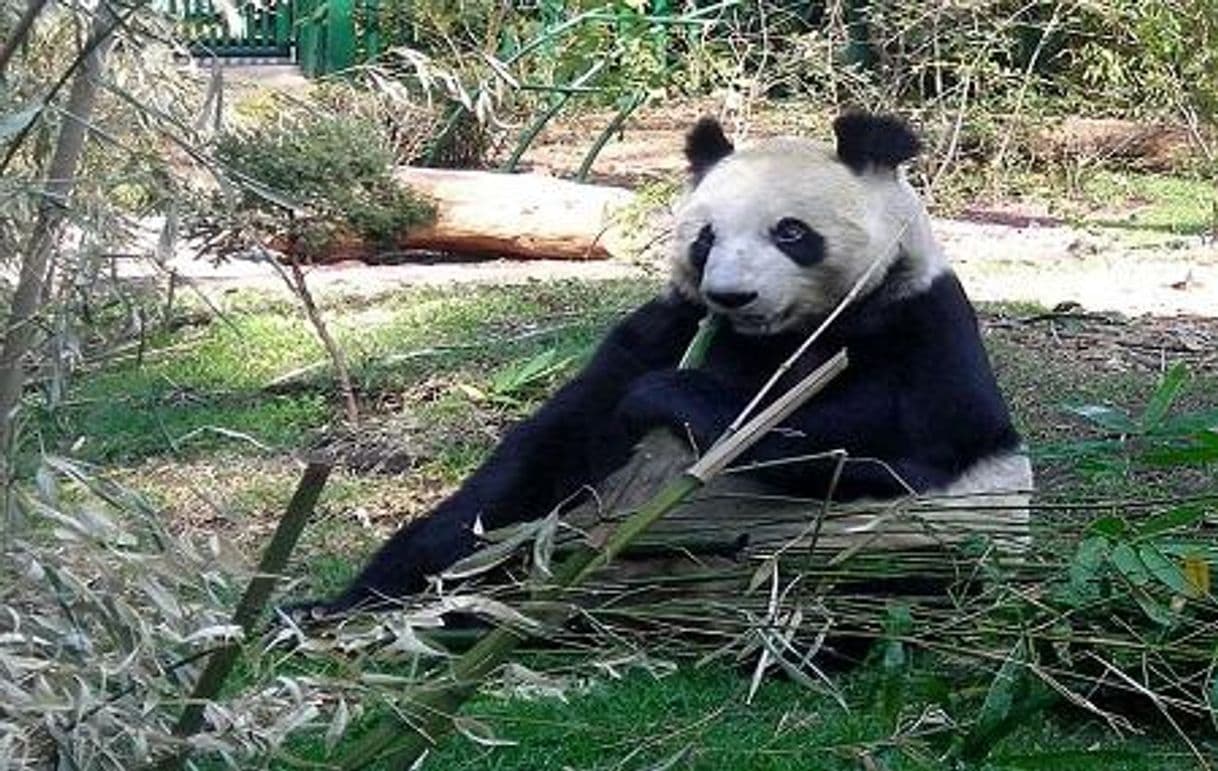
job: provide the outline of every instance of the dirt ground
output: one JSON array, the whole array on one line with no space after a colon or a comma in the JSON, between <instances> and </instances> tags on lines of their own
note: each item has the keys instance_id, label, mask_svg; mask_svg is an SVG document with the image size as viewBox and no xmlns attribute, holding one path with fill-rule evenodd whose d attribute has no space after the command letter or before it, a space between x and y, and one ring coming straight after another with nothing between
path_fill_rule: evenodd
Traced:
<instances>
[{"instance_id":1,"label":"dirt ground","mask_svg":"<svg viewBox=\"0 0 1218 771\"><path fill-rule=\"evenodd\" d=\"M1092 311L1114 311L1130 314L1218 316L1218 247L1199 236L1147 236L1109 228L1080 229L1062 225L1012 225L937 218L934 229L974 301L1016 301L1038 303L1050 308L1070 302ZM466 283L520 283L533 280L622 278L662 272L662 264L641 265L624 260L590 262L485 260L368 266L360 263L343 263L312 268L309 284L319 293L380 294L403 286ZM271 267L258 262L233 260L215 267L183 248L165 265L212 299L239 288L284 292L282 281ZM129 276L151 276L163 272L146 262L131 260L121 270Z\"/></svg>"}]
</instances>

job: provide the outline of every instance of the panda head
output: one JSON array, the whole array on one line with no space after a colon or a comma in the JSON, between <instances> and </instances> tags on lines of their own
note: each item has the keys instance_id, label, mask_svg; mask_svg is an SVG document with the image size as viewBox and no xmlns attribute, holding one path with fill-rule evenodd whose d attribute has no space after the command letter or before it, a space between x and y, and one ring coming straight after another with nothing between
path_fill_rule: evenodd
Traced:
<instances>
[{"instance_id":1,"label":"panda head","mask_svg":"<svg viewBox=\"0 0 1218 771\"><path fill-rule=\"evenodd\" d=\"M704 118L687 134L686 150L693 186L677 214L671 279L677 291L727 317L738 332L761 336L799 329L829 313L877 258L881 262L862 291L873 294L882 285L894 298L918 292L944 269L941 251L931 236L925 208L897 166L917 154L920 142L906 126L893 118L855 113L839 117L834 123L835 147L795 138L774 138L737 151L714 119Z\"/></svg>"}]
</instances>

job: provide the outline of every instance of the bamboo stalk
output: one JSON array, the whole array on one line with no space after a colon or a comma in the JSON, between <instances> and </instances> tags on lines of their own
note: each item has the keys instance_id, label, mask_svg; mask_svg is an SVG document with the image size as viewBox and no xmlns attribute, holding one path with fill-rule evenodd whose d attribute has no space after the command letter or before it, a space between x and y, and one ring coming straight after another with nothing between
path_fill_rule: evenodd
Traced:
<instances>
[{"instance_id":1,"label":"bamboo stalk","mask_svg":"<svg viewBox=\"0 0 1218 771\"><path fill-rule=\"evenodd\" d=\"M262 553L257 571L248 584L233 615L232 622L242 628L242 639L248 639L270 596L279 576L282 572L325 485L332 467L330 463L315 461L308 464L286 509L270 541ZM197 733L203 722L203 711L207 702L216 697L240 655L242 643L234 641L214 652L208 660L173 731L176 736L186 737ZM175 771L181 767L189 750L185 750L162 759L152 767L157 771Z\"/></svg>"},{"instance_id":2,"label":"bamboo stalk","mask_svg":"<svg viewBox=\"0 0 1218 771\"><path fill-rule=\"evenodd\" d=\"M360 769L392 753L398 758L416 757L434 743L433 733L451 728L451 715L472 693L478 682L525 639L506 627L501 626L482 637L453 664L451 682L445 687L424 692L412 703L422 714L418 728L403 725L403 721L395 717L383 718L342 761L341 769ZM555 572L552 584L539 599L548 600L553 598L590 564L597 553L585 544L574 550ZM694 368L700 365L718 328L716 317L708 314L701 322L679 363L681 368ZM697 480L689 479L680 488L688 487L682 498L697 487ZM688 478L680 477L672 485ZM431 727L431 732L424 732L427 726Z\"/></svg>"},{"instance_id":3,"label":"bamboo stalk","mask_svg":"<svg viewBox=\"0 0 1218 771\"><path fill-rule=\"evenodd\" d=\"M848 363L847 352L843 349L816 369L733 434L726 434L697 462L691 467L688 473L705 483L718 474L741 453L739 445L750 446L789 415L809 398L822 389L845 369Z\"/></svg>"},{"instance_id":4,"label":"bamboo stalk","mask_svg":"<svg viewBox=\"0 0 1218 771\"><path fill-rule=\"evenodd\" d=\"M53 265L62 228L69 212L79 164L85 148L89 124L97 97L97 84L103 79L106 57L115 40L112 33L119 22L109 6L98 6L92 21L89 41L70 69L61 76L57 86L73 79L54 151L46 170L35 222L21 258L18 280L10 302L0 347L0 454L7 458L15 449L17 415L26 381L26 358L37 342L38 316L44 304L46 279ZM10 143L8 153L0 167L5 167L38 118L33 118ZM0 481L7 491L9 472L8 464L0 464Z\"/></svg>"},{"instance_id":5,"label":"bamboo stalk","mask_svg":"<svg viewBox=\"0 0 1218 771\"><path fill-rule=\"evenodd\" d=\"M585 182L596 159L614 133L618 132L624 122L646 99L647 95L646 91L637 91L622 103L620 109L611 121L607 124L586 154L575 176L576 181Z\"/></svg>"},{"instance_id":6,"label":"bamboo stalk","mask_svg":"<svg viewBox=\"0 0 1218 771\"><path fill-rule=\"evenodd\" d=\"M778 381L862 292L871 278L911 224L907 219L825 319L780 367L702 458L663 487L634 513L621 522L598 550L591 543L576 550L559 568L552 583L538 599L552 600L564 589L573 588L605 565L661 518L713 478L770 430L831 382L848 364L846 350L841 350L751 420L750 415ZM417 694L411 705L419 711L407 722L396 716L384 718L344 759L339 768L354 771L381 760L388 760L393 767L409 768L452 727L453 714L476 689L478 683L497 666L526 638L520 633L501 625L483 638L454 663L448 680ZM716 325L711 319L704 319L679 364L684 367L700 365Z\"/></svg>"},{"instance_id":7,"label":"bamboo stalk","mask_svg":"<svg viewBox=\"0 0 1218 771\"><path fill-rule=\"evenodd\" d=\"M608 563L639 536L764 435L770 429L830 383L846 367L846 351L842 351L812 372L787 394L742 427L736 436L717 444L715 456L708 461L709 454L671 481L614 530L599 549L589 544L577 550L557 570L552 584L540 593L540 599L554 599L563 591L577 586ZM396 716L385 719L345 758L340 768L352 771L384 759L394 768L412 768L420 756L451 730L454 712L474 693L479 683L503 662L526 638L525 634L502 625L483 638L455 662L448 678L417 694L407 706L411 718L406 725ZM692 347L714 325L701 326ZM552 625L562 618L549 620Z\"/></svg>"},{"instance_id":8,"label":"bamboo stalk","mask_svg":"<svg viewBox=\"0 0 1218 771\"><path fill-rule=\"evenodd\" d=\"M8 63L17 50L25 43L26 37L32 27L35 20L47 4L49 0L29 0L27 7L10 34L9 38L0 47L0 83L5 82Z\"/></svg>"}]
</instances>

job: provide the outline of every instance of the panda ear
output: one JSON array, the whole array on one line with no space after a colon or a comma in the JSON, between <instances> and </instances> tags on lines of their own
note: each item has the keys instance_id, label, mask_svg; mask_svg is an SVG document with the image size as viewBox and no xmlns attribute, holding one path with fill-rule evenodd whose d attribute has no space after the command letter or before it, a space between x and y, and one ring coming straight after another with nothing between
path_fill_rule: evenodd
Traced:
<instances>
[{"instance_id":1,"label":"panda ear","mask_svg":"<svg viewBox=\"0 0 1218 771\"><path fill-rule=\"evenodd\" d=\"M893 169L899 164L916 156L921 148L920 140L902 120L890 115L875 115L859 112L851 112L839 116L832 124L837 141L837 152L839 159L856 173L862 173L869 164Z\"/></svg>"},{"instance_id":2,"label":"panda ear","mask_svg":"<svg viewBox=\"0 0 1218 771\"><path fill-rule=\"evenodd\" d=\"M695 185L711 167L734 151L734 146L727 138L719 122L715 118L707 116L700 119L686 135L685 146L685 155L689 163L689 170Z\"/></svg>"}]
</instances>

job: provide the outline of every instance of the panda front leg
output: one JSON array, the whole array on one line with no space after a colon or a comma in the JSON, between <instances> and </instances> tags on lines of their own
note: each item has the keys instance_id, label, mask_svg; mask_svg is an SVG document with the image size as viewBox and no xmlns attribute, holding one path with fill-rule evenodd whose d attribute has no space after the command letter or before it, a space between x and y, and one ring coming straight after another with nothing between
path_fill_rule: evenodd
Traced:
<instances>
[{"instance_id":1,"label":"panda front leg","mask_svg":"<svg viewBox=\"0 0 1218 771\"><path fill-rule=\"evenodd\" d=\"M542 517L584 488L594 485L627 461L630 445L607 418L636 381L650 372L672 368L692 337L704 309L674 296L659 298L640 307L611 330L586 367L530 417L512 429L481 467L452 495L426 516L407 524L382 545L347 589L334 600L302 606L329 616L359 607L374 607L426 588L426 580L477 549L475 521L490 529Z\"/></svg>"},{"instance_id":2,"label":"panda front leg","mask_svg":"<svg viewBox=\"0 0 1218 771\"><path fill-rule=\"evenodd\" d=\"M946 452L931 436L918 443L901 433L901 422L893 411L894 399L880 381L848 376L842 385L806 404L740 456L737 466L760 465L753 474L789 494L850 500L865 497L895 498L911 489L920 492L950 479L931 459ZM708 449L747 405L753 395L730 388L711 372L700 370L668 370L648 373L635 381L619 405L614 422L632 443L653 427L665 426L688 438L700 453Z\"/></svg>"},{"instance_id":3,"label":"panda front leg","mask_svg":"<svg viewBox=\"0 0 1218 771\"><path fill-rule=\"evenodd\" d=\"M705 451L724 431L747 404L745 396L727 387L714 375L704 370L669 370L648 372L633 382L615 411L613 424L626 438L627 444L633 444L652 428L666 427L687 438L698 452Z\"/></svg>"}]
</instances>

